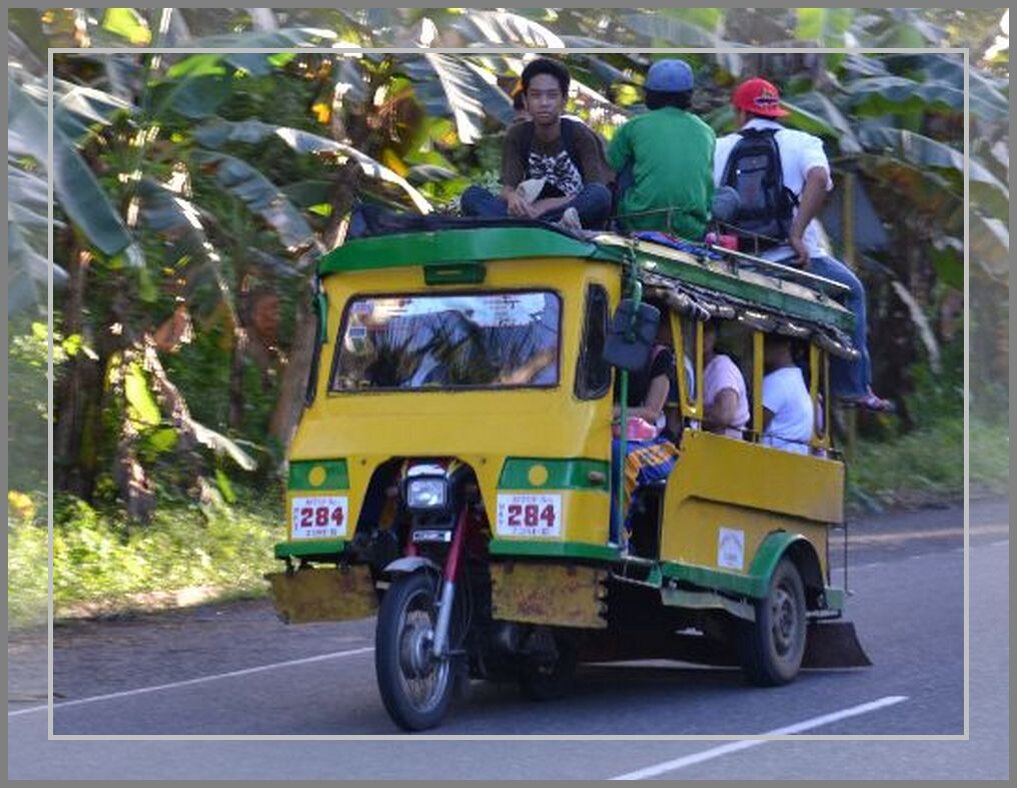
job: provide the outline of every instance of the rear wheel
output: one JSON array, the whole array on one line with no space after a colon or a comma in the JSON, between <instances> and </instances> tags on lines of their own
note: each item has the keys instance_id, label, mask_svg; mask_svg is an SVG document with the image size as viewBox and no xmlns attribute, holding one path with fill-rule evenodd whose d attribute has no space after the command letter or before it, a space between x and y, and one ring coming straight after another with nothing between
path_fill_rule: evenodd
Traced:
<instances>
[{"instance_id":1,"label":"rear wheel","mask_svg":"<svg viewBox=\"0 0 1017 788\"><path fill-rule=\"evenodd\" d=\"M379 690L386 709L397 725L406 730L423 730L439 725L447 710L454 685L451 658L437 659L432 654L433 633L437 618L436 580L424 571L396 578L385 594L379 612L376 631L375 667Z\"/></svg>"},{"instance_id":2,"label":"rear wheel","mask_svg":"<svg viewBox=\"0 0 1017 788\"><path fill-rule=\"evenodd\" d=\"M553 700L565 696L572 689L577 665L577 650L570 641L559 636L554 638L556 655L553 661L537 664L527 669L520 677L520 687L524 696L532 700L539 701Z\"/></svg>"},{"instance_id":3,"label":"rear wheel","mask_svg":"<svg viewBox=\"0 0 1017 788\"><path fill-rule=\"evenodd\" d=\"M754 623L744 623L741 635L741 661L743 670L750 681L761 686L774 686L788 683L795 678L799 670L805 650L807 625L804 586L798 569L788 557L784 557L774 571L767 596L756 604L756 619Z\"/></svg>"}]
</instances>

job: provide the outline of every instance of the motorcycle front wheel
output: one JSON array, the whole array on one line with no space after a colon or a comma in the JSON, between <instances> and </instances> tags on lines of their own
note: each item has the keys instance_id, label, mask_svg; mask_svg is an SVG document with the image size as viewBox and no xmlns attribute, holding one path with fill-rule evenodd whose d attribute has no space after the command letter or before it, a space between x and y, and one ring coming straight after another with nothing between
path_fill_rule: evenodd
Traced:
<instances>
[{"instance_id":1,"label":"motorcycle front wheel","mask_svg":"<svg viewBox=\"0 0 1017 788\"><path fill-rule=\"evenodd\" d=\"M437 619L438 580L426 572L415 572L395 579L385 593L378 615L376 633L375 663L378 686L385 707L393 721L404 730L413 731L425 730L440 724L447 710L454 686L451 658L436 659L432 652L433 635Z\"/></svg>"}]
</instances>

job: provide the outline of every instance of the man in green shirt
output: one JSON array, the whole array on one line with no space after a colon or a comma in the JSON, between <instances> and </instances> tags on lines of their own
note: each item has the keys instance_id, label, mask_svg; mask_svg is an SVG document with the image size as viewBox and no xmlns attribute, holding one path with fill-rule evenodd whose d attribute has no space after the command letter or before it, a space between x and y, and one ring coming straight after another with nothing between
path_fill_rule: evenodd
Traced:
<instances>
[{"instance_id":1,"label":"man in green shirt","mask_svg":"<svg viewBox=\"0 0 1017 788\"><path fill-rule=\"evenodd\" d=\"M696 241L702 240L706 232L714 190L713 169L715 133L704 121L689 112L694 81L691 67L680 58L657 61L649 70L645 86L647 112L630 120L615 133L607 152L608 163L619 175L619 188L623 190L618 210L618 218L622 231L660 231ZM624 177L627 169L631 178Z\"/></svg>"}]
</instances>

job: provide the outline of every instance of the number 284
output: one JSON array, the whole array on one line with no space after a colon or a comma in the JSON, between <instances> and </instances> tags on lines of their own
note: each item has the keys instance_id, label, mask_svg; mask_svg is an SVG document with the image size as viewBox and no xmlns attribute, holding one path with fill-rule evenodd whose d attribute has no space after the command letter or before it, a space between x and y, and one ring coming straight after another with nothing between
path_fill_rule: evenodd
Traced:
<instances>
[{"instance_id":1,"label":"number 284","mask_svg":"<svg viewBox=\"0 0 1017 788\"><path fill-rule=\"evenodd\" d=\"M542 508L537 504L509 504L507 510L508 526L522 526L535 527L542 524L552 528L555 524L556 514L554 506L548 504Z\"/></svg>"},{"instance_id":2,"label":"number 284","mask_svg":"<svg viewBox=\"0 0 1017 788\"><path fill-rule=\"evenodd\" d=\"M319 527L323 527L333 524L337 526L341 526L344 518L342 507L336 507L332 509L323 506L314 508L310 507L305 507L300 509L300 515L301 519L300 524L302 528Z\"/></svg>"}]
</instances>

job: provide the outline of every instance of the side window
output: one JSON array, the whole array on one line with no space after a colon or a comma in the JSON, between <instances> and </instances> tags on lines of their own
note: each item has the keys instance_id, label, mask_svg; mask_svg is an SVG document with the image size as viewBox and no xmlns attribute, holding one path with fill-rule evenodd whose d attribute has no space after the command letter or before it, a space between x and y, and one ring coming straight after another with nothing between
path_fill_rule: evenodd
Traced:
<instances>
[{"instance_id":1,"label":"side window","mask_svg":"<svg viewBox=\"0 0 1017 788\"><path fill-rule=\"evenodd\" d=\"M605 344L608 324L608 300L606 290L597 284L588 287L581 346L578 362L575 390L577 397L581 399L598 399L608 392L611 384L611 367L602 357Z\"/></svg>"}]
</instances>

